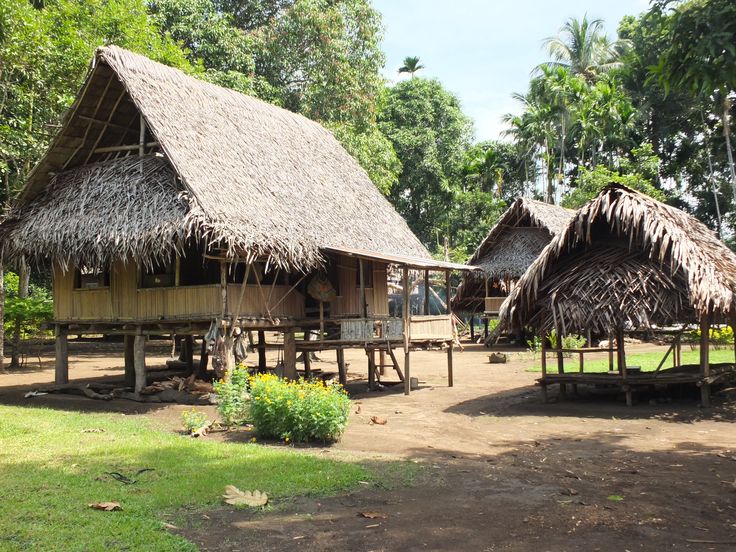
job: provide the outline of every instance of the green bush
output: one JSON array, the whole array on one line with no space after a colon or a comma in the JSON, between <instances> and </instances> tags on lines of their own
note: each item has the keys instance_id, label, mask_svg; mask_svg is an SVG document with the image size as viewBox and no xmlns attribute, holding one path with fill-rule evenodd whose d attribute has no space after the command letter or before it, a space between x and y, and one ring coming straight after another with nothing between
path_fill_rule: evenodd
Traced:
<instances>
[{"instance_id":1,"label":"green bush","mask_svg":"<svg viewBox=\"0 0 736 552\"><path fill-rule=\"evenodd\" d=\"M208 421L207 415L203 412L197 411L193 408L190 410L185 410L182 414L182 424L184 429L188 434L201 429Z\"/></svg>"},{"instance_id":2,"label":"green bush","mask_svg":"<svg viewBox=\"0 0 736 552\"><path fill-rule=\"evenodd\" d=\"M570 334L562 337L562 349L578 349L582 347L586 344L586 338L575 334ZM557 348L557 338L556 331L552 330L548 335L547 338L552 348ZM562 356L570 357L573 353L565 352Z\"/></svg>"},{"instance_id":3,"label":"green bush","mask_svg":"<svg viewBox=\"0 0 736 552\"><path fill-rule=\"evenodd\" d=\"M17 327L22 338L39 334L41 325L53 319L53 300L50 290L30 282L28 298L19 298L19 277L16 273L8 271L4 275L5 301L4 328L6 335L11 335Z\"/></svg>"},{"instance_id":4,"label":"green bush","mask_svg":"<svg viewBox=\"0 0 736 552\"><path fill-rule=\"evenodd\" d=\"M250 379L251 403L251 420L259 436L298 442L321 441L336 441L344 431L348 420L350 401L344 389L339 384L325 384L320 381L288 381L280 379L273 375L257 375Z\"/></svg>"},{"instance_id":5,"label":"green bush","mask_svg":"<svg viewBox=\"0 0 736 552\"><path fill-rule=\"evenodd\" d=\"M235 368L229 380L224 380L218 381L213 384L214 391L217 396L217 409L224 425L231 426L241 424L247 421L249 413L249 407L250 397L248 393L248 388L249 374L247 369L241 365Z\"/></svg>"}]
</instances>

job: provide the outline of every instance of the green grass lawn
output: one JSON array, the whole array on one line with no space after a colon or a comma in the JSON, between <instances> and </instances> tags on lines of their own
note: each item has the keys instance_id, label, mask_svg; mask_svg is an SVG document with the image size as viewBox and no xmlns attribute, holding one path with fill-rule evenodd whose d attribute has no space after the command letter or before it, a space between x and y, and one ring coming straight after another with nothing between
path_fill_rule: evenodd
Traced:
<instances>
[{"instance_id":1,"label":"green grass lawn","mask_svg":"<svg viewBox=\"0 0 736 552\"><path fill-rule=\"evenodd\" d=\"M167 532L163 527L164 522L176 523L182 512L220 506L225 485L232 484L243 490L263 490L275 503L296 495L336 493L372 476L360 465L323 459L288 449L281 450L256 444L225 443L176 435L157 428L154 421L124 415L77 413L44 409L0 406L0 550L108 551L131 550L179 551L196 550L192 544ZM117 500L124 511L105 512L89 509L88 503ZM116 472L140 481L126 486L103 473ZM132 475L141 468L154 468L136 477ZM105 431L96 433L82 431L93 428Z\"/></svg>"},{"instance_id":2,"label":"green grass lawn","mask_svg":"<svg viewBox=\"0 0 736 552\"><path fill-rule=\"evenodd\" d=\"M651 352L627 353L625 363L629 366L641 366L643 371L655 371L664 355L664 350ZM586 354L585 363L585 372L607 372L609 367L608 357L593 360ZM710 363L734 362L734 351L730 348L716 350L710 349ZM681 352L682 364L699 364L699 348L692 350L687 346L683 346ZM565 371L579 371L579 355L574 353L571 358L565 358ZM547 366L550 373L557 373L557 363L556 356L548 353L547 360ZM541 361L537 358L536 363L526 370L530 372L541 372ZM672 355L670 354L663 368L672 367ZM614 359L614 370L615 368L615 357Z\"/></svg>"}]
</instances>

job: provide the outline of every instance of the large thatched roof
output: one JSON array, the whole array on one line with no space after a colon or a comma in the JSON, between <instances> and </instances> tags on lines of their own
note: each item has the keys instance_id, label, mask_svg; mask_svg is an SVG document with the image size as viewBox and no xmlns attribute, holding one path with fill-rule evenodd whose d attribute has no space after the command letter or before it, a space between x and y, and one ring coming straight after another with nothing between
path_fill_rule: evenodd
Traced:
<instances>
[{"instance_id":1,"label":"large thatched roof","mask_svg":"<svg viewBox=\"0 0 736 552\"><path fill-rule=\"evenodd\" d=\"M86 82L45 157L34 170L3 230L6 251L75 262L103 262L128 254L140 257L156 255L193 235L225 250L230 257L265 258L278 265L306 269L319 263L326 248L348 248L429 259L429 253L356 162L327 130L306 118L251 97L192 78L181 72L115 46L99 48ZM145 122L144 152L149 156L140 166L137 161L141 114ZM110 151L122 145L132 146L125 153Z\"/></svg>"},{"instance_id":2,"label":"large thatched roof","mask_svg":"<svg viewBox=\"0 0 736 552\"><path fill-rule=\"evenodd\" d=\"M612 184L579 211L565 229L553 239L520 280L502 308L501 317L505 324L519 323L545 330L558 326L565 333L590 330L604 332L623 326L640 327L696 321L707 312L718 317L736 312L736 256L704 225L684 212L620 185Z\"/></svg>"},{"instance_id":3,"label":"large thatched roof","mask_svg":"<svg viewBox=\"0 0 736 552\"><path fill-rule=\"evenodd\" d=\"M558 206L526 198L518 198L502 215L476 250L467 264L481 268L480 271L466 273L453 299L453 308L457 309L478 310L482 308L485 286L484 281L487 277L492 280L516 279L522 276L527 269L553 237L567 225L574 214L574 211Z\"/></svg>"}]
</instances>

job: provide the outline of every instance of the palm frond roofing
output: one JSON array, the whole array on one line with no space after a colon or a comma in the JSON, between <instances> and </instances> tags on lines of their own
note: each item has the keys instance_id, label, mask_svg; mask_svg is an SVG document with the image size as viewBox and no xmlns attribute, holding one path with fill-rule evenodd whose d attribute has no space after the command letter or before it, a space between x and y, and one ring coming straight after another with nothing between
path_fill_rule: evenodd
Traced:
<instances>
[{"instance_id":1,"label":"palm frond roofing","mask_svg":"<svg viewBox=\"0 0 736 552\"><path fill-rule=\"evenodd\" d=\"M359 165L324 127L301 116L246 95L192 78L177 70L115 46L98 48L88 79L46 156L34 170L4 229L5 250L68 261L105 262L129 253L135 256L157 255L177 241L194 235L224 248L231 257L264 258L279 266L306 269L321 263L323 250L348 248L429 259L429 253ZM174 190L172 178L166 183L171 207L165 207L160 184L151 195L160 207L132 217L119 216L148 201L148 175L161 175L160 167L147 162L145 173L131 179L109 176L127 162L116 159L103 162L105 169L77 166L54 176L82 148L94 148L91 134L81 137L79 112L97 100L93 92L102 90L109 72L117 78L142 116L173 170L178 188ZM58 188L64 182L75 182L77 193L61 193ZM134 197L129 196L131 186L146 188Z\"/></svg>"},{"instance_id":2,"label":"palm frond roofing","mask_svg":"<svg viewBox=\"0 0 736 552\"><path fill-rule=\"evenodd\" d=\"M514 322L546 330L557 326L562 332L608 331L621 326L641 327L696 321L706 314L724 318L736 314L736 255L706 226L684 212L624 186L611 184L593 200L580 209L564 230L555 237L529 268L503 305L500 316L506 326Z\"/></svg>"}]
</instances>

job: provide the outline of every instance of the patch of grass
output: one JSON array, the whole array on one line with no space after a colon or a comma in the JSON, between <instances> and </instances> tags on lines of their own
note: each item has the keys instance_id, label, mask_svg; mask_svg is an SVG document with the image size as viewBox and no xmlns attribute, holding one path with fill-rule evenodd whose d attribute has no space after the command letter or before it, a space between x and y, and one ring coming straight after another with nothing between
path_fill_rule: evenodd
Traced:
<instances>
[{"instance_id":1,"label":"patch of grass","mask_svg":"<svg viewBox=\"0 0 736 552\"><path fill-rule=\"evenodd\" d=\"M193 544L166 531L162 523L175 522L183 511L195 511L221 505L225 485L232 484L244 490L262 489L275 501L298 495L324 495L355 487L361 480L372 480L372 475L359 465L322 459L308 454L256 445L197 440L156 429L154 421L117 415L64 412L45 409L0 406L0 550L32 550L79 551L136 550L177 551L197 550ZM118 501L122 506L122 512L102 512L88 509L89 502ZM104 473L115 471L138 482L126 485ZM135 476L136 472L144 468L154 469ZM83 432L87 429L103 430L99 432Z\"/></svg>"},{"instance_id":2,"label":"patch of grass","mask_svg":"<svg viewBox=\"0 0 736 552\"><path fill-rule=\"evenodd\" d=\"M641 366L642 371L655 371L666 351L662 351L631 353L626 355L627 366ZM608 356L604 358L594 359L585 358L585 372L607 372L609 367ZM711 349L709 357L711 363L725 363L734 361L734 353L731 348L715 350ZM684 345L681 352L682 364L699 364L699 348L692 349ZM564 362L565 370L571 372L579 370L579 358L578 354L573 353L572 358L566 358ZM557 359L550 353L547 358L548 373L557 373ZM535 364L525 369L529 372L541 372L541 364ZM662 369L672 367L672 356L671 353ZM616 365L614 357L614 370Z\"/></svg>"}]
</instances>

